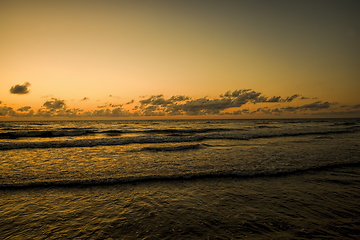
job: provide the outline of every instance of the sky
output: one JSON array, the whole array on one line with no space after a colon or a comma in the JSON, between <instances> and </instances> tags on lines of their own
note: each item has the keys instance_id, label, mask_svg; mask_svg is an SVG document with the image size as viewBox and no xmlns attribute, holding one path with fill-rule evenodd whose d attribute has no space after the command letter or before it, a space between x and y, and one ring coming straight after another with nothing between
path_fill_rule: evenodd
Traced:
<instances>
[{"instance_id":1,"label":"sky","mask_svg":"<svg viewBox=\"0 0 360 240\"><path fill-rule=\"evenodd\" d=\"M360 2L356 0L304 0L298 1L278 0L224 1L174 0L160 1L146 0L123 1L108 0L42 1L0 0L0 120L73 119L224 118L360 117Z\"/></svg>"}]
</instances>

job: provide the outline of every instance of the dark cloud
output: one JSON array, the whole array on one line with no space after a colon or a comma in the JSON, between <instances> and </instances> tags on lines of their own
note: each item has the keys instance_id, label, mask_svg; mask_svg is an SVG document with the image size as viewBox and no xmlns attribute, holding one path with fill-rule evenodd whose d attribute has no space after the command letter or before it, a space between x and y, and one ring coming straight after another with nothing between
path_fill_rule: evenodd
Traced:
<instances>
[{"instance_id":1,"label":"dark cloud","mask_svg":"<svg viewBox=\"0 0 360 240\"><path fill-rule=\"evenodd\" d=\"M284 111L277 109L279 108L276 108L271 110L272 113L277 115L283 112Z\"/></svg>"},{"instance_id":2,"label":"dark cloud","mask_svg":"<svg viewBox=\"0 0 360 240\"><path fill-rule=\"evenodd\" d=\"M291 112L295 112L299 110L308 110L315 111L329 108L332 105L328 102L317 101L317 102L312 103L303 105L298 107L294 107L290 106L289 107L281 108L282 109L285 111Z\"/></svg>"},{"instance_id":3,"label":"dark cloud","mask_svg":"<svg viewBox=\"0 0 360 240\"><path fill-rule=\"evenodd\" d=\"M328 102L324 102L319 101L309 104L304 105L299 108L305 110L310 110L315 111L320 109L324 109L329 108L331 104Z\"/></svg>"},{"instance_id":4,"label":"dark cloud","mask_svg":"<svg viewBox=\"0 0 360 240\"><path fill-rule=\"evenodd\" d=\"M22 107L16 110L22 112L26 112L30 110L32 108L29 106L26 106Z\"/></svg>"},{"instance_id":5,"label":"dark cloud","mask_svg":"<svg viewBox=\"0 0 360 240\"><path fill-rule=\"evenodd\" d=\"M97 110L84 112L78 115L78 116L85 117L124 117L135 116L134 114L129 112L129 111L124 109L120 107L117 108L111 109L108 108L99 110Z\"/></svg>"},{"instance_id":6,"label":"dark cloud","mask_svg":"<svg viewBox=\"0 0 360 240\"><path fill-rule=\"evenodd\" d=\"M124 104L119 104L105 103L105 104L101 106L96 106L99 108L104 108L113 107L111 108L118 107L122 107L123 105Z\"/></svg>"},{"instance_id":7,"label":"dark cloud","mask_svg":"<svg viewBox=\"0 0 360 240\"><path fill-rule=\"evenodd\" d=\"M213 99L209 99L205 97L196 99L192 99L186 96L181 95L173 96L166 100L163 95L154 95L139 101L140 105L139 109L135 109L141 114L146 116L163 112L169 115L209 115L222 114L222 112L228 109L241 107L245 104L250 103L257 104L255 103L290 102L301 95L296 94L283 99L279 96L275 96L270 98L264 96L259 92L254 91L250 89L239 89L241 90L229 91L220 95L220 98ZM267 109L267 110L264 109L258 112L267 113L271 113L271 110ZM241 114L244 112L236 112L236 114ZM158 106L156 107L149 108L149 106Z\"/></svg>"},{"instance_id":8,"label":"dark cloud","mask_svg":"<svg viewBox=\"0 0 360 240\"><path fill-rule=\"evenodd\" d=\"M20 94L20 95L29 93L29 89L28 88L32 85L28 82L26 82L22 85L18 84L16 85L11 87L10 92L12 94Z\"/></svg>"},{"instance_id":9,"label":"dark cloud","mask_svg":"<svg viewBox=\"0 0 360 240\"><path fill-rule=\"evenodd\" d=\"M110 102L109 107L121 107L124 105L122 104L113 104L111 103Z\"/></svg>"},{"instance_id":10,"label":"dark cloud","mask_svg":"<svg viewBox=\"0 0 360 240\"><path fill-rule=\"evenodd\" d=\"M182 95L175 95L177 96L172 96L169 100L173 102L179 102L186 101L190 99L188 96Z\"/></svg>"},{"instance_id":11,"label":"dark cloud","mask_svg":"<svg viewBox=\"0 0 360 240\"><path fill-rule=\"evenodd\" d=\"M5 106L1 106L0 109L0 116L8 116L6 115L11 116L13 116L15 114L15 110L14 112L13 108Z\"/></svg>"},{"instance_id":12,"label":"dark cloud","mask_svg":"<svg viewBox=\"0 0 360 240\"><path fill-rule=\"evenodd\" d=\"M288 97L282 101L286 102L290 102L299 97L301 97L301 95L297 94L295 94L290 97Z\"/></svg>"},{"instance_id":13,"label":"dark cloud","mask_svg":"<svg viewBox=\"0 0 360 240\"><path fill-rule=\"evenodd\" d=\"M160 95L153 95L146 99L142 100L141 100L138 102L142 105L141 106L151 105L160 106L166 107L168 105L173 104L177 102L182 102L190 99L189 97L180 95L172 96L172 97L168 99L164 99L164 97L161 93Z\"/></svg>"},{"instance_id":14,"label":"dark cloud","mask_svg":"<svg viewBox=\"0 0 360 240\"><path fill-rule=\"evenodd\" d=\"M251 89L244 89L240 90L236 90L232 92L231 91L227 91L225 94L221 94L220 97L221 98L237 97L242 94L246 92L251 91Z\"/></svg>"},{"instance_id":15,"label":"dark cloud","mask_svg":"<svg viewBox=\"0 0 360 240\"><path fill-rule=\"evenodd\" d=\"M171 103L170 101L166 101L163 97L162 93L161 95L153 95L146 99L142 100L139 101L139 103L143 106L150 105L148 104L155 105L166 105Z\"/></svg>"},{"instance_id":16,"label":"dark cloud","mask_svg":"<svg viewBox=\"0 0 360 240\"><path fill-rule=\"evenodd\" d=\"M169 112L173 112L173 111L177 112L181 111L185 113L187 115L196 115L213 114L217 114L221 111L231 107L231 106L236 104L231 98L215 99L211 100L206 98L199 98L201 99L197 99L189 101L183 104L176 105L172 105L169 109Z\"/></svg>"},{"instance_id":17,"label":"dark cloud","mask_svg":"<svg viewBox=\"0 0 360 240\"><path fill-rule=\"evenodd\" d=\"M111 95L109 95L109 97L114 98L120 98L122 97Z\"/></svg>"},{"instance_id":18,"label":"dark cloud","mask_svg":"<svg viewBox=\"0 0 360 240\"><path fill-rule=\"evenodd\" d=\"M149 116L181 116L186 115L190 116L211 115L247 115L268 114L279 115L284 113L291 114L295 114L301 112L310 116L316 113L331 113L331 106L337 104L326 102L318 101L300 106L283 106L287 103L289 103L296 99L305 99L299 94L295 94L288 97L274 96L270 97L264 96L261 92L257 92L250 89L239 89L241 90L228 91L216 98L211 99L207 97L197 98L193 98L183 95L174 95L169 98L165 98L163 94L155 95L148 97L143 97L136 105L134 100L121 104L117 104L106 102L103 106L98 106L99 110L85 111L75 108L71 109L67 107L65 100L54 98L44 103L41 108L35 113L30 106L25 106L15 110L10 107L4 106L0 108L0 116L21 117L51 117L55 116L60 117L126 117ZM350 106L346 106L346 114L357 114L360 104ZM123 107L131 104L135 104L131 111L124 109ZM253 107L247 108L252 104L261 106L255 109ZM271 103L277 103L272 106L277 108L272 109ZM89 100L86 96L81 101Z\"/></svg>"},{"instance_id":19,"label":"dark cloud","mask_svg":"<svg viewBox=\"0 0 360 240\"><path fill-rule=\"evenodd\" d=\"M282 99L281 98L280 96L275 96L266 100L268 101L266 102L278 102Z\"/></svg>"},{"instance_id":20,"label":"dark cloud","mask_svg":"<svg viewBox=\"0 0 360 240\"><path fill-rule=\"evenodd\" d=\"M283 110L289 112L295 112L299 110L301 108L297 107L290 106L288 107L280 108Z\"/></svg>"},{"instance_id":21,"label":"dark cloud","mask_svg":"<svg viewBox=\"0 0 360 240\"><path fill-rule=\"evenodd\" d=\"M111 112L111 115L115 117L126 117L131 116L131 113L127 110L122 109L124 108L119 107L118 108L114 108Z\"/></svg>"},{"instance_id":22,"label":"dark cloud","mask_svg":"<svg viewBox=\"0 0 360 240\"><path fill-rule=\"evenodd\" d=\"M38 110L34 116L37 117L51 117L55 115L54 112L55 111L51 111L45 110L40 108L39 110L38 108Z\"/></svg>"},{"instance_id":23,"label":"dark cloud","mask_svg":"<svg viewBox=\"0 0 360 240\"><path fill-rule=\"evenodd\" d=\"M29 109L31 108L27 106L22 108L20 108L16 111L20 111L18 112L14 111L13 108L5 106L1 106L3 107L0 107L0 116L5 117L3 116L12 117L33 117L34 115L34 111ZM26 109L28 110L25 110ZM22 110L24 111L21 111Z\"/></svg>"},{"instance_id":24,"label":"dark cloud","mask_svg":"<svg viewBox=\"0 0 360 240\"><path fill-rule=\"evenodd\" d=\"M47 101L43 104L43 108L44 107L50 110L65 109L66 107L65 101L63 100L58 99L54 98L51 99L53 100Z\"/></svg>"}]
</instances>

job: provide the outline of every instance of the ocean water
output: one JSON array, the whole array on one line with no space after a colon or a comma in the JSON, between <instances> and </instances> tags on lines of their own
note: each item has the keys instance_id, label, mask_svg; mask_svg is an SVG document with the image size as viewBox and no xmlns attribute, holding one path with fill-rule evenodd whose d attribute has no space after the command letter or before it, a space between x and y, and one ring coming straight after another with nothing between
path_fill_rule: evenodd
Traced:
<instances>
[{"instance_id":1,"label":"ocean water","mask_svg":"<svg viewBox=\"0 0 360 240\"><path fill-rule=\"evenodd\" d=\"M282 119L278 120L206 120L68 121L0 122L0 239L310 239L360 239L360 119Z\"/></svg>"}]
</instances>

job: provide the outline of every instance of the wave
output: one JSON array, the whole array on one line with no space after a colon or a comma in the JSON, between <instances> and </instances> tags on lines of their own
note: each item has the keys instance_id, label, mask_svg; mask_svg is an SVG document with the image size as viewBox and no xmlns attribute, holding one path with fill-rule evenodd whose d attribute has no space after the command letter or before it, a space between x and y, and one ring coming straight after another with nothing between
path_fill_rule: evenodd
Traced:
<instances>
[{"instance_id":1,"label":"wave","mask_svg":"<svg viewBox=\"0 0 360 240\"><path fill-rule=\"evenodd\" d=\"M140 150L141 151L162 152L167 151L181 151L192 150L199 149L203 148L203 145L199 144L195 144L193 145L184 145L180 146L162 147L145 147Z\"/></svg>"},{"instance_id":2,"label":"wave","mask_svg":"<svg viewBox=\"0 0 360 240\"><path fill-rule=\"evenodd\" d=\"M256 128L261 128L259 129L264 128L280 128L276 126L274 126L261 125Z\"/></svg>"},{"instance_id":3,"label":"wave","mask_svg":"<svg viewBox=\"0 0 360 240\"><path fill-rule=\"evenodd\" d=\"M327 165L313 166L296 169L274 170L252 171L219 171L176 174L172 175L159 175L137 176L132 176L112 178L90 179L53 180L45 181L38 181L18 183L6 183L0 184L0 189L19 189L41 187L77 187L100 186L108 186L118 184L137 183L148 182L181 181L187 180L188 181L202 179L232 178L244 178L277 177L315 172L345 167L360 167L360 162L348 162L346 163L332 163Z\"/></svg>"},{"instance_id":4,"label":"wave","mask_svg":"<svg viewBox=\"0 0 360 240\"><path fill-rule=\"evenodd\" d=\"M286 137L295 137L299 136L316 135L326 135L337 134L352 133L356 132L360 128L356 127L351 128L338 130L329 130L321 131L301 132L297 132L283 133L285 132L266 134L254 134L250 135L234 136L222 136L224 137L219 136L211 137L206 137L209 139L217 139L238 140L247 140L263 138L267 138Z\"/></svg>"},{"instance_id":5,"label":"wave","mask_svg":"<svg viewBox=\"0 0 360 240\"><path fill-rule=\"evenodd\" d=\"M153 134L183 135L214 132L225 132L238 130L242 130L244 129L221 128L211 128L189 129L159 129L137 130L105 130L99 131L87 128L62 128L59 130L37 130L21 131L20 129L5 129L11 131L0 133L0 139L7 139L30 138L50 138L55 137L78 136L86 136L92 134L103 134L109 136L118 136L122 134L132 133ZM20 130L16 132L15 130Z\"/></svg>"},{"instance_id":6,"label":"wave","mask_svg":"<svg viewBox=\"0 0 360 240\"><path fill-rule=\"evenodd\" d=\"M54 137L75 136L83 136L91 134L94 134L95 132L91 130L81 129L76 129L72 130L68 129L63 129L65 130L58 130L52 131L46 130L40 131L42 130L32 131L15 131L0 133L0 139L9 139L28 138L50 138Z\"/></svg>"},{"instance_id":7,"label":"wave","mask_svg":"<svg viewBox=\"0 0 360 240\"><path fill-rule=\"evenodd\" d=\"M225 128L201 128L199 129L154 129L142 131L142 132L152 134L175 134L179 135L184 134L196 134L201 133L220 132L239 131L243 131L244 129Z\"/></svg>"},{"instance_id":8,"label":"wave","mask_svg":"<svg viewBox=\"0 0 360 240\"><path fill-rule=\"evenodd\" d=\"M355 122L341 122L339 123L335 123L330 126L353 126L358 124Z\"/></svg>"},{"instance_id":9,"label":"wave","mask_svg":"<svg viewBox=\"0 0 360 240\"><path fill-rule=\"evenodd\" d=\"M313 135L319 135L324 136L334 134L352 133L356 132L360 128L352 126L346 129L331 130L321 131L299 132L286 133L282 132L276 133L266 133L258 134L250 132L246 134L243 132L237 133L223 134L201 135L148 135L144 135L132 137L117 137L105 138L83 139L68 140L36 141L37 142L26 141L0 142L0 150L5 150L29 148L58 148L81 147L108 146L120 145L137 144L171 143L200 142L206 140L246 140L266 138L287 137L291 137ZM119 131L119 134L126 132L124 131ZM91 130L88 134L92 134ZM75 131L70 134L76 133Z\"/></svg>"},{"instance_id":10,"label":"wave","mask_svg":"<svg viewBox=\"0 0 360 240\"><path fill-rule=\"evenodd\" d=\"M195 142L201 141L205 138L203 137L190 136L188 137L145 137L117 138L108 138L86 139L82 139L63 141L57 141L35 142L4 142L0 143L0 150L22 149L27 148L59 148L82 147L107 146L137 144L165 143Z\"/></svg>"}]
</instances>

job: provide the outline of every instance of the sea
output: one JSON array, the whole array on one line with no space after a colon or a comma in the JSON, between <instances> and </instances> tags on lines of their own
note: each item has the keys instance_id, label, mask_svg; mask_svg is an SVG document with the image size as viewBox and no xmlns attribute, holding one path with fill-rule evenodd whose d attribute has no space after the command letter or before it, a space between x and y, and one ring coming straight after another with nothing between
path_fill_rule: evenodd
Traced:
<instances>
[{"instance_id":1,"label":"sea","mask_svg":"<svg viewBox=\"0 0 360 240\"><path fill-rule=\"evenodd\" d=\"M39 121L0 121L0 239L360 239L360 119L292 119L214 120L149 120Z\"/></svg>"}]
</instances>

